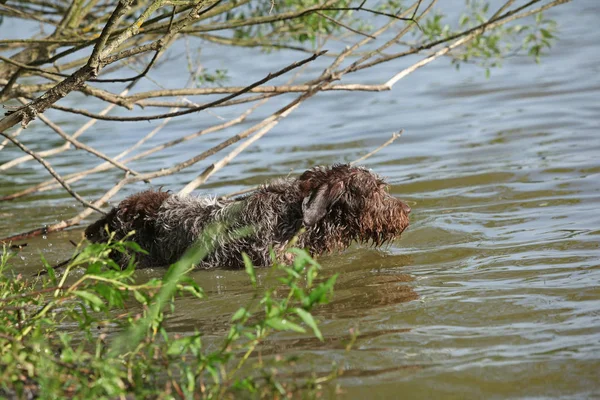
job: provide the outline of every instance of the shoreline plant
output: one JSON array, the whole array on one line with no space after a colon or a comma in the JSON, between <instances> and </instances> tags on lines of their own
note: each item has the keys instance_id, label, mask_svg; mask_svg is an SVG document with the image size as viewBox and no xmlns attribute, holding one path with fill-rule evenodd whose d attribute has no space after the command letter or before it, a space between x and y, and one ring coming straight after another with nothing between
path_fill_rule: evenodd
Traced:
<instances>
[{"instance_id":1,"label":"shoreline plant","mask_svg":"<svg viewBox=\"0 0 600 400\"><path fill-rule=\"evenodd\" d=\"M232 315L229 329L218 345L207 346L200 331L178 336L169 331L168 318L177 307L177 299L188 296L201 303L206 294L188 275L195 262L205 254L206 249L196 246L168 269L163 278L136 284L134 259L124 271L108 257L111 251L142 250L134 242L112 241L78 247L78 253L59 274L43 259L47 273L28 279L10 268L10 250L6 245L0 259L0 397L19 398L158 398L207 399L247 397L258 398L288 398L300 391L306 396L316 395L322 384L336 377L335 367L329 375L293 379L279 373L280 368L293 364L294 359L255 357L265 339L277 332L286 331L311 334L323 341L322 334L310 310L330 299L337 276L320 278L320 266L303 250L290 248L295 260L290 266L273 262L260 285L253 265L245 258L246 273L255 291L251 300Z\"/></svg>"}]
</instances>

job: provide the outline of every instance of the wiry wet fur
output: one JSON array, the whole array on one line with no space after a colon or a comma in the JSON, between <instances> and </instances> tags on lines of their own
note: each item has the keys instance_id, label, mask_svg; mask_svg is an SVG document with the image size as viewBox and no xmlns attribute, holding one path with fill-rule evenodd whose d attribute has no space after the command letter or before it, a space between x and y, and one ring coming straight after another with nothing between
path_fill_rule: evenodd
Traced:
<instances>
[{"instance_id":1,"label":"wiry wet fur","mask_svg":"<svg viewBox=\"0 0 600 400\"><path fill-rule=\"evenodd\" d=\"M205 228L216 223L223 223L229 233L236 232L246 227L252 227L252 234L232 239L233 234L226 234L224 239L218 240L216 248L200 263L199 268L243 268L242 252L246 253L257 267L270 265L269 248L273 248L278 257L285 259L285 246L303 226L307 229L298 237L297 247L305 248L314 256L347 248L353 241L379 246L400 236L409 223L408 215L410 207L387 193L387 183L365 168L346 165L335 165L331 167L317 167L306 171L298 178L277 179L261 187L251 194L231 200L222 200L175 195L159 191L147 191L131 196L123 201L106 216L88 227L85 233L87 238L93 242L107 241L106 226L118 239L135 229L135 234L130 238L147 251L149 255L137 255L140 267L165 266L177 261L188 247L200 238ZM125 265L128 258L121 256L117 261Z\"/></svg>"}]
</instances>

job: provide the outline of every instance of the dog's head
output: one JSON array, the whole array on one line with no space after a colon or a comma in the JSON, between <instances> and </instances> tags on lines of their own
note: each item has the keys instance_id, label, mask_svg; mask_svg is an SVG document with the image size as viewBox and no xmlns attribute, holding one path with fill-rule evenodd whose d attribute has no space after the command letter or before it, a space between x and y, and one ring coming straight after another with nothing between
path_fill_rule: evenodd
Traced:
<instances>
[{"instance_id":1,"label":"dog's head","mask_svg":"<svg viewBox=\"0 0 600 400\"><path fill-rule=\"evenodd\" d=\"M410 207L405 203L389 194L387 185L384 180L365 168L343 164L330 167L318 167L308 170L301 175L298 180L300 190L303 196L302 208L304 225L308 227L323 225L343 231L344 235L360 242L371 242L376 245L380 245L399 237L409 224Z\"/></svg>"}]
</instances>

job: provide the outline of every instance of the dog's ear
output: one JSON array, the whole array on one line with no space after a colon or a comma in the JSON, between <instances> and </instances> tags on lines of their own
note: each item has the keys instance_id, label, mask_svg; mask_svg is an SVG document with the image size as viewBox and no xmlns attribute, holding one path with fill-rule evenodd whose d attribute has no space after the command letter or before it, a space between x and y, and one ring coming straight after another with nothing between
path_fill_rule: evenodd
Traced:
<instances>
[{"instance_id":1,"label":"dog's ear","mask_svg":"<svg viewBox=\"0 0 600 400\"><path fill-rule=\"evenodd\" d=\"M341 180L330 185L326 183L317 188L304 198L302 205L303 217L304 225L308 227L314 225L322 219L327 213L331 206L335 204L340 198L343 192L344 184Z\"/></svg>"}]
</instances>

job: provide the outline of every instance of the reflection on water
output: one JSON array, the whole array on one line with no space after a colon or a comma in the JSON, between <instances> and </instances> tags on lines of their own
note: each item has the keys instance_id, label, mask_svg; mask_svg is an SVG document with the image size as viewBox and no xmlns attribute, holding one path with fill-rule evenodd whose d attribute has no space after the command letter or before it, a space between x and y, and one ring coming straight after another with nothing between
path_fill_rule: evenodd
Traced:
<instances>
[{"instance_id":1,"label":"reflection on water","mask_svg":"<svg viewBox=\"0 0 600 400\"><path fill-rule=\"evenodd\" d=\"M384 142L395 131L404 127L404 137L369 160L368 165L392 182L391 192L410 203L412 224L400 241L382 250L354 248L341 255L321 258L326 274L340 273L333 303L316 310L325 338L324 342L291 333L277 334L264 345L263 356L299 355L293 374L300 376L313 368L324 373L333 361L345 372L340 381L344 398L389 398L594 397L599 395L600 345L600 161L600 44L600 4L595 0L581 0L555 10L562 22L561 42L539 67L513 59L486 81L481 71L467 67L456 73L443 60L424 68L387 94L329 93L310 101L213 178L203 191L226 193L317 164L349 161ZM253 293L243 271L196 271L193 276L209 294L205 301L182 299L168 323L173 331L183 333L202 330L208 343L226 332L231 313L250 299ZM56 191L0 205L0 236L56 222L75 213L78 206ZM74 250L68 240L80 240L79 229L30 240L20 254L23 271L35 271L40 251L51 261L63 259ZM114 154L146 133L153 125L127 125L127 135L122 126L101 123L83 139L106 153ZM47 178L39 166L29 162L0 176L0 194L6 194ZM154 166L170 166L233 132L225 132L152 156ZM170 127L173 136L193 132L217 119L207 113L179 121ZM77 183L77 188L92 199L116 180L117 174ZM88 155L76 152L56 166L64 174L89 165ZM183 175L155 182L175 191L207 165ZM206 48L205 53L217 67L228 64L233 56ZM49 135L40 124L33 124L22 137L32 141ZM249 65L245 76L263 76L271 65ZM7 148L0 152L0 163L15 156L14 150ZM148 147L171 139L170 132L164 131ZM139 271L140 279L160 275L163 271ZM349 352L345 347L357 331L356 341ZM140 163L131 167L143 171L147 167Z\"/></svg>"}]
</instances>

